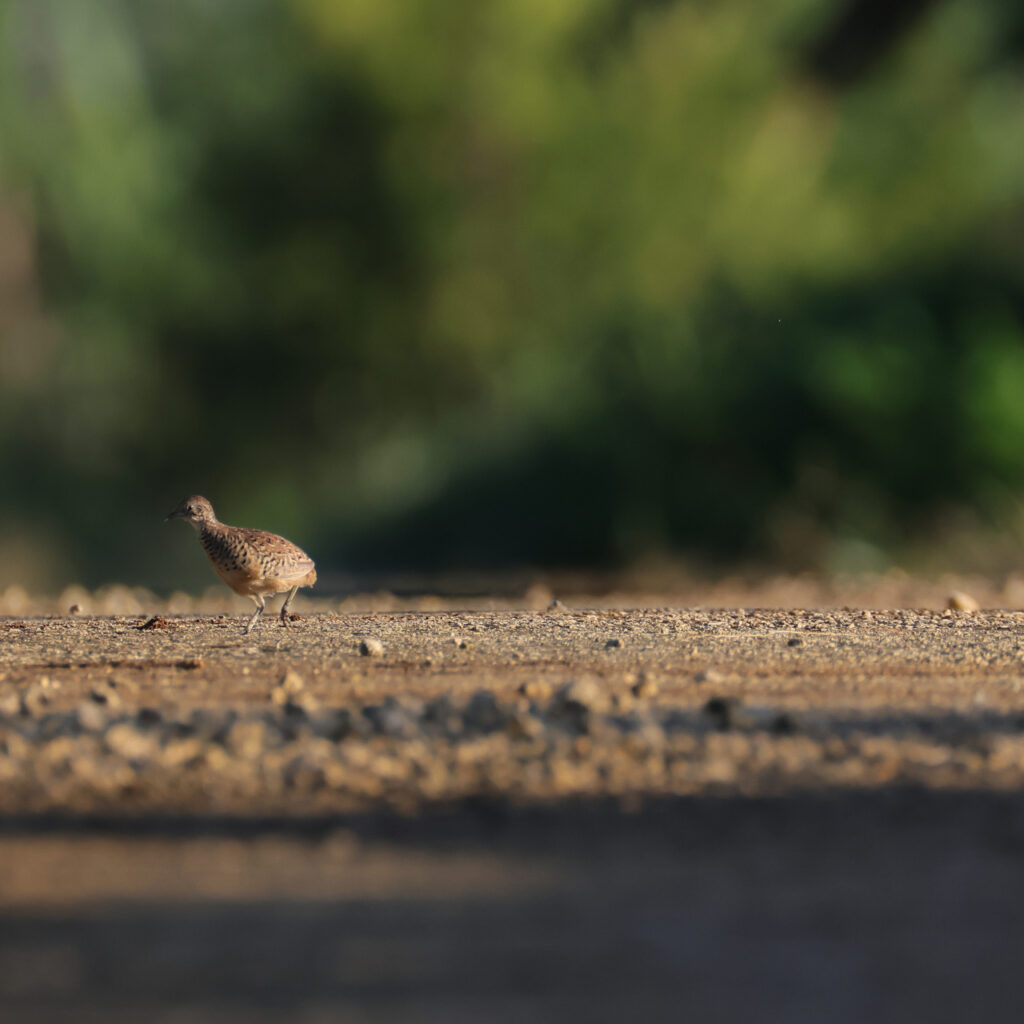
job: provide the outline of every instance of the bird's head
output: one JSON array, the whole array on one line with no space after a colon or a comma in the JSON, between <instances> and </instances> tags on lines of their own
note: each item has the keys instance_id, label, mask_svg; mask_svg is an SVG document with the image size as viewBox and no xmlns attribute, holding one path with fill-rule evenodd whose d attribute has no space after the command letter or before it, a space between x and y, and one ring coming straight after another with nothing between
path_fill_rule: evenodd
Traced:
<instances>
[{"instance_id":1,"label":"bird's head","mask_svg":"<svg viewBox=\"0 0 1024 1024\"><path fill-rule=\"evenodd\" d=\"M185 519L198 529L205 524L216 522L216 518L211 504L205 497L194 495L182 499L173 511L167 516L165 521L173 519Z\"/></svg>"}]
</instances>

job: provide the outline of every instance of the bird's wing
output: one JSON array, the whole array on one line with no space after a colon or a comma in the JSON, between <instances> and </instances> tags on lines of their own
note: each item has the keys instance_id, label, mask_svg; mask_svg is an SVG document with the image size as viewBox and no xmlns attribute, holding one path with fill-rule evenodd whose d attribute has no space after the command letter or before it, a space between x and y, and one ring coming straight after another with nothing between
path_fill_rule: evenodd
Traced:
<instances>
[{"instance_id":1,"label":"bird's wing","mask_svg":"<svg viewBox=\"0 0 1024 1024\"><path fill-rule=\"evenodd\" d=\"M293 578L297 579L306 576L315 566L313 560L298 546L278 535L263 530L245 529L243 532L246 544L253 557L258 560L265 576L286 580Z\"/></svg>"}]
</instances>

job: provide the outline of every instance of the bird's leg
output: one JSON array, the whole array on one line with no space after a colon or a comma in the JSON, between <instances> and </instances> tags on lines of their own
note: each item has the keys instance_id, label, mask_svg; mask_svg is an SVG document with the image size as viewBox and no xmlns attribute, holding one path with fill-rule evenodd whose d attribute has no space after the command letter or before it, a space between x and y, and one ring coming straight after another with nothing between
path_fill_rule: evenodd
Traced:
<instances>
[{"instance_id":1,"label":"bird's leg","mask_svg":"<svg viewBox=\"0 0 1024 1024\"><path fill-rule=\"evenodd\" d=\"M251 595L257 606L244 631L244 635L249 634L252 630L263 611L265 607L265 597L261 594L256 595Z\"/></svg>"},{"instance_id":2,"label":"bird's leg","mask_svg":"<svg viewBox=\"0 0 1024 1024\"><path fill-rule=\"evenodd\" d=\"M288 613L291 601L297 592L298 588L297 586L291 589L282 605L280 615L282 624L286 627L288 627Z\"/></svg>"}]
</instances>

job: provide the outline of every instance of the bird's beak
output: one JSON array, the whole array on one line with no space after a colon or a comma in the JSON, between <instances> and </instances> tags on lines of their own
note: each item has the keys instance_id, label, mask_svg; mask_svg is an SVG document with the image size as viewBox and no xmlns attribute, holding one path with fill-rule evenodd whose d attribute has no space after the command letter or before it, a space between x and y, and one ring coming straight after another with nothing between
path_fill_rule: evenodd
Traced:
<instances>
[{"instance_id":1,"label":"bird's beak","mask_svg":"<svg viewBox=\"0 0 1024 1024\"><path fill-rule=\"evenodd\" d=\"M166 516L164 522L170 521L174 519L183 517L184 513L177 509L170 513Z\"/></svg>"}]
</instances>

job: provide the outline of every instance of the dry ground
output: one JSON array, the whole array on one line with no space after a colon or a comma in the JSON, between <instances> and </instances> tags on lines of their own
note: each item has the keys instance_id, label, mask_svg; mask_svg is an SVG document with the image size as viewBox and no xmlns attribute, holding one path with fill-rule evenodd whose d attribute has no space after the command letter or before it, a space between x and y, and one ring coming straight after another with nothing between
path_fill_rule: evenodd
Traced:
<instances>
[{"instance_id":1,"label":"dry ground","mask_svg":"<svg viewBox=\"0 0 1024 1024\"><path fill-rule=\"evenodd\" d=\"M248 638L232 615L0 616L0 1002L5 1020L470 1021L671 1019L812 1021L1018 1019L1024 1002L1016 987L1024 930L1024 614L1011 611L569 609L311 613L284 629L270 617Z\"/></svg>"}]
</instances>

